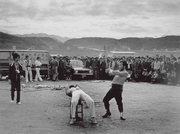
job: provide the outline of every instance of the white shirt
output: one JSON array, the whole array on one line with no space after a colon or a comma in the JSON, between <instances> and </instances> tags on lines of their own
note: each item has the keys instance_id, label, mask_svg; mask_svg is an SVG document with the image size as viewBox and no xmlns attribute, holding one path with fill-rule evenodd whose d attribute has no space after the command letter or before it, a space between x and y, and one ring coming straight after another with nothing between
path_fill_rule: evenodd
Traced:
<instances>
[{"instance_id":1,"label":"white shirt","mask_svg":"<svg viewBox=\"0 0 180 134\"><path fill-rule=\"evenodd\" d=\"M36 68L37 67L42 65L42 63L40 61L36 60L35 63Z\"/></svg>"}]
</instances>

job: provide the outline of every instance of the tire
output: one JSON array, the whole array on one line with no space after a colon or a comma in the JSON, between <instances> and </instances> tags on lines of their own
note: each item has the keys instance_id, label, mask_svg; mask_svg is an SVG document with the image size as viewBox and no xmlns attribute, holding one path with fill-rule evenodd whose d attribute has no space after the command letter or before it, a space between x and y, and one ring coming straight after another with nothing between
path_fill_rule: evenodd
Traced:
<instances>
[{"instance_id":1,"label":"tire","mask_svg":"<svg viewBox=\"0 0 180 134\"><path fill-rule=\"evenodd\" d=\"M0 80L2 80L2 73L0 71Z\"/></svg>"}]
</instances>

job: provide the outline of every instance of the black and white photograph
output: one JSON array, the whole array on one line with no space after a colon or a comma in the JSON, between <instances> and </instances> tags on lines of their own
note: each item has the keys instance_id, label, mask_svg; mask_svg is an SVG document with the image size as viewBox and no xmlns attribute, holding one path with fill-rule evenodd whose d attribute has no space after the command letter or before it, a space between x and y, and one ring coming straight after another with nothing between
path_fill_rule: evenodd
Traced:
<instances>
[{"instance_id":1,"label":"black and white photograph","mask_svg":"<svg viewBox=\"0 0 180 134\"><path fill-rule=\"evenodd\" d=\"M180 134L180 0L0 0L0 134Z\"/></svg>"}]
</instances>

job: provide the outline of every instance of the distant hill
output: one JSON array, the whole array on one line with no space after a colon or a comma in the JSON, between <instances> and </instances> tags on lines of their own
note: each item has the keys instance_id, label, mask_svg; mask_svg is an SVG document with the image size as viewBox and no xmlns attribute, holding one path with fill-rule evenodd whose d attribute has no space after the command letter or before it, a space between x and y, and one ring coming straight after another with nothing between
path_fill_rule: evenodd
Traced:
<instances>
[{"instance_id":1,"label":"distant hill","mask_svg":"<svg viewBox=\"0 0 180 134\"><path fill-rule=\"evenodd\" d=\"M23 39L16 36L15 36L8 34L0 32L0 49L12 49L12 46L16 46L17 49L28 49L27 46L28 46L27 42Z\"/></svg>"},{"instance_id":2,"label":"distant hill","mask_svg":"<svg viewBox=\"0 0 180 134\"><path fill-rule=\"evenodd\" d=\"M124 51L137 51L142 50L146 51L159 50L167 51L176 50L180 50L180 36L168 36L157 38L133 38L133 37L118 39L111 38L89 37L70 39L66 41L63 43L59 41L53 37L39 37L41 36L36 37L32 35L32 37L27 37L17 36L1 32L0 33L0 49L12 49L12 46L16 46L16 49L28 49L33 46L36 49L48 50L50 53L55 54L67 55L72 56L74 55L79 56L83 55L84 56L91 56L98 55L103 52L105 48L107 52L108 51L117 50Z\"/></svg>"},{"instance_id":3,"label":"distant hill","mask_svg":"<svg viewBox=\"0 0 180 134\"><path fill-rule=\"evenodd\" d=\"M107 50L113 50L115 49L124 51L131 50L133 51L138 50L175 50L180 49L180 36L164 36L166 37L154 38L132 38L134 37L118 39L108 38L104 38L92 37L75 39L71 39L63 43L66 45L76 46L83 47L94 47L99 49L103 49L104 47L105 46Z\"/></svg>"},{"instance_id":4,"label":"distant hill","mask_svg":"<svg viewBox=\"0 0 180 134\"><path fill-rule=\"evenodd\" d=\"M56 40L50 37L20 37L4 33L0 32L0 49L12 49L13 46L16 46L16 49L28 49L32 47L36 47L34 48L40 50L40 49L45 50L49 50L49 51L53 50L53 49L58 51L59 50L62 45L63 47L63 43L59 42Z\"/></svg>"},{"instance_id":5,"label":"distant hill","mask_svg":"<svg viewBox=\"0 0 180 134\"><path fill-rule=\"evenodd\" d=\"M132 50L143 50L141 49L146 50L175 50L180 49L180 36L164 36L166 37L154 38L126 38L120 39L118 40L122 46L124 46L128 47Z\"/></svg>"},{"instance_id":6,"label":"distant hill","mask_svg":"<svg viewBox=\"0 0 180 134\"><path fill-rule=\"evenodd\" d=\"M122 46L118 40L113 38L108 38L92 37L85 37L87 38L71 39L67 41L63 43L65 44L63 45L72 46L80 47L91 48L96 48L100 50L104 50L104 48L105 46L105 49L110 50L118 49L121 50L126 50L129 48L125 46Z\"/></svg>"},{"instance_id":7,"label":"distant hill","mask_svg":"<svg viewBox=\"0 0 180 134\"><path fill-rule=\"evenodd\" d=\"M65 37L63 37L55 35L49 35L45 33L40 33L36 34L32 33L33 34L21 34L23 35L19 34L14 35L20 37L50 37L54 39L55 39L60 42L64 42L70 39L71 38Z\"/></svg>"}]
</instances>

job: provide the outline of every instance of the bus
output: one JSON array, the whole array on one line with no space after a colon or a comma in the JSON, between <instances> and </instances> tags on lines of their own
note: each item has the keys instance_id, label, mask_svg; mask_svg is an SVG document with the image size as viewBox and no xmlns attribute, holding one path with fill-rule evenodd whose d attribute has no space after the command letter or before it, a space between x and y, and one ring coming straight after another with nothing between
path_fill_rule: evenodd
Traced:
<instances>
[{"instance_id":1,"label":"bus","mask_svg":"<svg viewBox=\"0 0 180 134\"><path fill-rule=\"evenodd\" d=\"M32 67L33 79L35 76L35 61L37 57L40 57L41 59L42 64L41 68L40 73L42 76L43 77L48 78L49 76L49 61L50 55L48 51L44 50L10 50L0 49L0 79L1 81L3 76L8 76L9 70L9 66L12 62L13 60L12 53L16 52L17 53L20 55L20 63L23 67L23 71L25 69L24 62L26 55L28 55L30 59L31 60L33 65ZM23 74L25 75L25 70Z\"/></svg>"}]
</instances>

